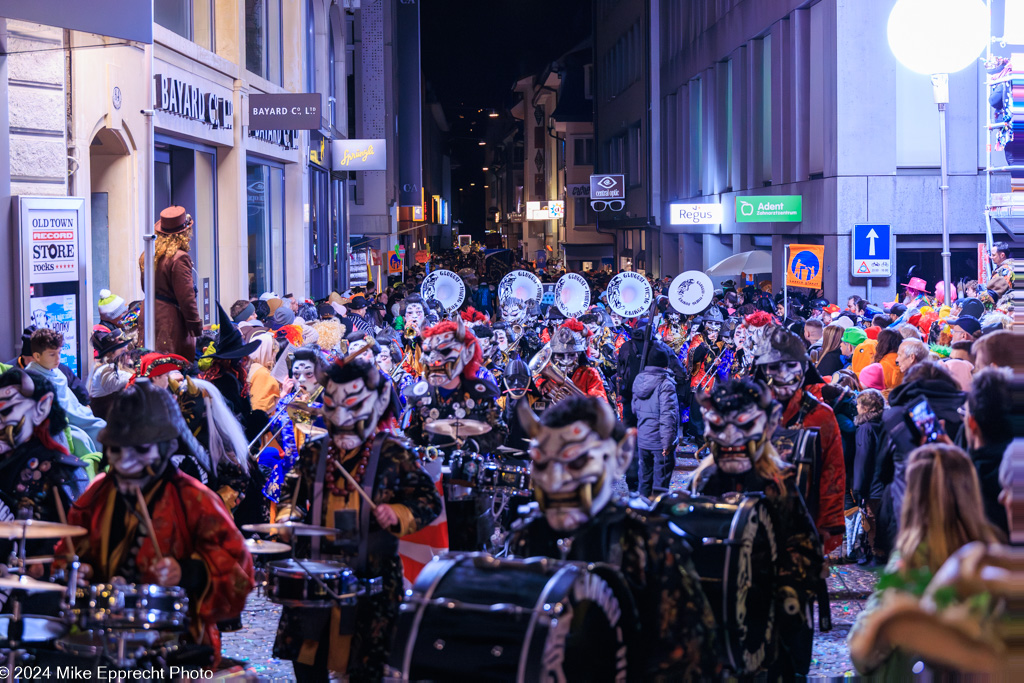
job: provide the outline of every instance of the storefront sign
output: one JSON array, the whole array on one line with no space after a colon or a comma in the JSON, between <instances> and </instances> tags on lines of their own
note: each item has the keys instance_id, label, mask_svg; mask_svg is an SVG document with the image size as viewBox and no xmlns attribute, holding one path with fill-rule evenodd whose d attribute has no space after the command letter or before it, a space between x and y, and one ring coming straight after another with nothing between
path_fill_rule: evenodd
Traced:
<instances>
[{"instance_id":1,"label":"storefront sign","mask_svg":"<svg viewBox=\"0 0 1024 683\"><path fill-rule=\"evenodd\" d=\"M154 109L165 111L185 118L207 124L214 128L231 129L233 125L233 104L231 100L209 92L204 92L200 88L173 77L159 74L154 76L155 88Z\"/></svg>"},{"instance_id":2,"label":"storefront sign","mask_svg":"<svg viewBox=\"0 0 1024 683\"><path fill-rule=\"evenodd\" d=\"M249 126L250 130L276 130L280 129L319 130L321 126L321 95L317 93L254 94L249 95L248 102Z\"/></svg>"},{"instance_id":3,"label":"storefront sign","mask_svg":"<svg viewBox=\"0 0 1024 683\"><path fill-rule=\"evenodd\" d=\"M298 149L299 137L296 130L255 130L250 128L248 135L251 138L257 139L280 147L284 149Z\"/></svg>"},{"instance_id":4,"label":"storefront sign","mask_svg":"<svg viewBox=\"0 0 1024 683\"><path fill-rule=\"evenodd\" d=\"M789 253L786 266L786 286L820 289L822 285L824 254L824 245L807 245L791 244L789 248Z\"/></svg>"},{"instance_id":5,"label":"storefront sign","mask_svg":"<svg viewBox=\"0 0 1024 683\"><path fill-rule=\"evenodd\" d=\"M781 196L758 196L736 197L736 222L802 222L802 196Z\"/></svg>"},{"instance_id":6,"label":"storefront sign","mask_svg":"<svg viewBox=\"0 0 1024 683\"><path fill-rule=\"evenodd\" d=\"M625 199L625 187L623 174L590 175L590 197L594 199L610 200L615 199Z\"/></svg>"},{"instance_id":7,"label":"storefront sign","mask_svg":"<svg viewBox=\"0 0 1024 683\"><path fill-rule=\"evenodd\" d=\"M671 203L669 217L671 225L706 224L720 225L723 221L723 211L721 204L697 204Z\"/></svg>"},{"instance_id":8,"label":"storefront sign","mask_svg":"<svg viewBox=\"0 0 1024 683\"><path fill-rule=\"evenodd\" d=\"M568 196L574 198L590 198L590 184L570 184L566 186L566 191Z\"/></svg>"},{"instance_id":9,"label":"storefront sign","mask_svg":"<svg viewBox=\"0 0 1024 683\"><path fill-rule=\"evenodd\" d=\"M86 337L86 316L83 310L86 270L82 250L87 222L85 200L77 197L16 197L15 215L18 221L15 262L18 269L17 291L20 295L22 326L33 324L55 330L64 335L65 342L61 352L61 361L79 374L82 355L81 340Z\"/></svg>"},{"instance_id":10,"label":"storefront sign","mask_svg":"<svg viewBox=\"0 0 1024 683\"><path fill-rule=\"evenodd\" d=\"M550 200L545 202L533 201L527 202L526 220L551 220L564 218L565 214L565 205L564 201L558 200Z\"/></svg>"},{"instance_id":11,"label":"storefront sign","mask_svg":"<svg viewBox=\"0 0 1024 683\"><path fill-rule=\"evenodd\" d=\"M387 156L385 139L373 139L369 140L332 140L332 170L339 171L379 171L386 170Z\"/></svg>"}]
</instances>

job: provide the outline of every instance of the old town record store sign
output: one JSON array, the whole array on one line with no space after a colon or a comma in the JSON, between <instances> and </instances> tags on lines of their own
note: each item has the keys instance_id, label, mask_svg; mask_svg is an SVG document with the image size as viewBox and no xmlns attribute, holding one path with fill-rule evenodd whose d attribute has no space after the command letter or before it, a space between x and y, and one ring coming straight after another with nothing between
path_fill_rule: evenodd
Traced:
<instances>
[{"instance_id":1,"label":"old town record store sign","mask_svg":"<svg viewBox=\"0 0 1024 683\"><path fill-rule=\"evenodd\" d=\"M230 97L224 97L172 75L156 74L154 78L155 93L154 106L156 110L170 113L189 120L209 125L215 129L231 130L233 123L233 104Z\"/></svg>"}]
</instances>

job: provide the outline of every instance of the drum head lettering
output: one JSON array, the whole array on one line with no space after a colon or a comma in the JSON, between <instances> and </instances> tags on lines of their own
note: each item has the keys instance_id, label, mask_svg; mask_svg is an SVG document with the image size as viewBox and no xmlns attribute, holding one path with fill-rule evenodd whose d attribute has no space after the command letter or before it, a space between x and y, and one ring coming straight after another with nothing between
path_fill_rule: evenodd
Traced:
<instances>
[{"instance_id":1,"label":"drum head lettering","mask_svg":"<svg viewBox=\"0 0 1024 683\"><path fill-rule=\"evenodd\" d=\"M711 302L713 295L713 286L711 280L705 273L698 271L687 271L675 276L669 288L669 300L673 308L680 313L686 315L695 315L706 309Z\"/></svg>"},{"instance_id":2,"label":"drum head lettering","mask_svg":"<svg viewBox=\"0 0 1024 683\"><path fill-rule=\"evenodd\" d=\"M586 312L590 305L591 297L591 292L588 284L582 276L576 273L567 273L560 278L556 284L554 293L555 303L560 311L567 317L576 317Z\"/></svg>"},{"instance_id":3,"label":"drum head lettering","mask_svg":"<svg viewBox=\"0 0 1024 683\"><path fill-rule=\"evenodd\" d=\"M607 290L608 302L613 311L625 318L637 318L649 310L653 299L653 291L650 284L644 276L631 271L626 271L614 276L609 283Z\"/></svg>"},{"instance_id":4,"label":"drum head lettering","mask_svg":"<svg viewBox=\"0 0 1024 683\"><path fill-rule=\"evenodd\" d=\"M446 311L450 312L459 308L465 299L465 283L456 273L446 270L435 270L428 274L424 279L421 286L420 294L425 301L432 299L439 301Z\"/></svg>"}]
</instances>

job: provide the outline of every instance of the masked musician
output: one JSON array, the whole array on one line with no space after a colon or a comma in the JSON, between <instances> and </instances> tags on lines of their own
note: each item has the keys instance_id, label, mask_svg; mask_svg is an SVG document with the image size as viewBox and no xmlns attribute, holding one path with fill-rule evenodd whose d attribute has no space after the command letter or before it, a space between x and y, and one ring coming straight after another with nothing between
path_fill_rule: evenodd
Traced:
<instances>
[{"instance_id":1,"label":"masked musician","mask_svg":"<svg viewBox=\"0 0 1024 683\"><path fill-rule=\"evenodd\" d=\"M54 388L46 377L33 372L15 368L0 374L0 493L0 519L7 520L15 518L59 522L61 505L66 511L89 483L84 461L70 455L62 434L67 424L64 411L56 401Z\"/></svg>"},{"instance_id":2,"label":"masked musician","mask_svg":"<svg viewBox=\"0 0 1024 683\"><path fill-rule=\"evenodd\" d=\"M704 413L705 439L711 453L694 472L687 485L691 493L718 497L734 493L763 493L774 511L775 535L779 545L776 585L776 618L783 620L779 628L781 650L775 663L769 666L769 680L794 680L797 675L806 675L810 666L813 631L811 606L823 581L824 559L820 541L795 484L794 468L780 458L773 447L771 438L782 414L782 408L763 384L748 378L722 382L710 392L701 394L701 407Z\"/></svg>"},{"instance_id":3,"label":"masked musician","mask_svg":"<svg viewBox=\"0 0 1024 683\"><path fill-rule=\"evenodd\" d=\"M442 445L451 444L451 438L425 432L423 424L439 419L464 418L484 422L492 427L488 433L474 437L482 452L492 452L504 442L507 430L501 419L496 402L499 392L493 377L481 364L481 353L479 344L462 320L439 322L423 331L423 353L424 377L406 392L407 408L404 418L404 429L407 436L418 444L432 443Z\"/></svg>"},{"instance_id":4,"label":"masked musician","mask_svg":"<svg viewBox=\"0 0 1024 683\"><path fill-rule=\"evenodd\" d=\"M561 372L582 394L597 397L607 402L608 398L603 379L599 371L591 366L586 354L587 342L584 336L587 329L577 319L569 319L555 330L550 343L552 355L551 361ZM541 391L552 403L567 395L570 391L567 387L558 385L550 378L544 378L538 381Z\"/></svg>"},{"instance_id":5,"label":"masked musician","mask_svg":"<svg viewBox=\"0 0 1024 683\"><path fill-rule=\"evenodd\" d=\"M669 528L665 518L646 515L615 499L612 484L623 475L634 453L635 431L625 429L606 402L594 397L571 396L548 409L539 419L524 401L519 403L519 419L529 434L535 494L541 509L516 527L509 550L517 556L542 556L586 562L603 562L615 566L626 578L638 610L641 632L636 649L628 653L630 680L700 680L713 677L716 669L713 647L714 619L691 562L689 546Z\"/></svg>"},{"instance_id":6,"label":"masked musician","mask_svg":"<svg viewBox=\"0 0 1024 683\"><path fill-rule=\"evenodd\" d=\"M531 318L528 311L535 306L535 300L527 301L514 296L507 296L500 301L501 321L504 323L509 345L515 347L520 356L524 358L531 358L539 351L543 344L535 328L535 322Z\"/></svg>"},{"instance_id":7,"label":"masked musician","mask_svg":"<svg viewBox=\"0 0 1024 683\"><path fill-rule=\"evenodd\" d=\"M689 415L692 434L699 440L704 430L698 398L700 393L710 391L713 387L716 379L726 379L732 367L732 350L726 348L721 336L722 326L724 319L718 306L710 306L702 316L697 318L692 326L693 332L689 345L689 356L687 366L690 378Z\"/></svg>"},{"instance_id":8,"label":"masked musician","mask_svg":"<svg viewBox=\"0 0 1024 683\"><path fill-rule=\"evenodd\" d=\"M128 582L183 587L189 599L189 638L193 643L213 647L214 667L220 657L220 634L215 623L238 618L254 585L252 560L242 536L220 497L171 463L171 456L197 448L172 394L141 377L119 394L112 406L106 428L98 435L111 469L95 479L68 512L68 523L88 528L87 535L74 539L74 548L82 562L81 574L91 582L112 583L117 576ZM63 540L56 550L58 556L70 550Z\"/></svg>"},{"instance_id":9,"label":"masked musician","mask_svg":"<svg viewBox=\"0 0 1024 683\"><path fill-rule=\"evenodd\" d=\"M683 315L671 307L665 312L665 322L658 329L658 334L661 340L665 342L678 355L687 340L687 331L683 321Z\"/></svg>"},{"instance_id":10,"label":"masked musician","mask_svg":"<svg viewBox=\"0 0 1024 683\"><path fill-rule=\"evenodd\" d=\"M350 681L381 680L403 587L398 547L399 538L426 526L441 513L441 500L430 477L420 467L409 442L396 435L395 406L391 381L371 362L356 359L342 365L340 360L327 367L322 402L328 436L308 440L302 449L299 460L286 478L275 521L293 520L341 528L335 543L315 540L313 550L341 561L362 579L381 578L382 592L361 599L357 605L325 608L289 607L283 608L273 655L293 662L298 680L328 681L328 671L345 674ZM375 503L373 510L356 490L356 484ZM356 482L354 486L342 470Z\"/></svg>"},{"instance_id":11,"label":"masked musician","mask_svg":"<svg viewBox=\"0 0 1024 683\"><path fill-rule=\"evenodd\" d=\"M376 341L380 349L375 358L377 365L384 373L388 375L397 391L404 409L406 403L404 392L415 383L415 379L404 367L402 354L400 348L391 339L378 336Z\"/></svg>"},{"instance_id":12,"label":"masked musician","mask_svg":"<svg viewBox=\"0 0 1024 683\"><path fill-rule=\"evenodd\" d=\"M506 363L502 359L502 355L494 339L494 333L490 326L486 324L477 324L471 328L480 345L482 356L482 366L490 371L496 378L500 377Z\"/></svg>"},{"instance_id":13,"label":"masked musician","mask_svg":"<svg viewBox=\"0 0 1024 683\"><path fill-rule=\"evenodd\" d=\"M610 327L610 319L606 312L599 307L593 307L590 312L579 316L579 320L586 327L588 343L587 355L592 365L598 368L606 380L614 384L617 363L616 348L613 342Z\"/></svg>"},{"instance_id":14,"label":"masked musician","mask_svg":"<svg viewBox=\"0 0 1024 683\"><path fill-rule=\"evenodd\" d=\"M757 375L767 383L774 397L783 407L780 424L773 436L774 446L784 460L794 464L800 458L812 460L810 489L807 504L824 543L826 554L838 547L845 531L844 503L845 489L845 468L840 431L832 409L809 392L806 387L823 382L807 356L806 348L798 336L781 327L773 326L768 339L770 346L769 351L756 358ZM815 429L817 439L801 440L800 432ZM800 443L807 443L808 450L797 454L796 449Z\"/></svg>"},{"instance_id":15,"label":"masked musician","mask_svg":"<svg viewBox=\"0 0 1024 683\"><path fill-rule=\"evenodd\" d=\"M405 324L403 332L403 337L407 339L414 338L419 335L428 311L426 304L418 294L411 294L403 300L400 312Z\"/></svg>"}]
</instances>

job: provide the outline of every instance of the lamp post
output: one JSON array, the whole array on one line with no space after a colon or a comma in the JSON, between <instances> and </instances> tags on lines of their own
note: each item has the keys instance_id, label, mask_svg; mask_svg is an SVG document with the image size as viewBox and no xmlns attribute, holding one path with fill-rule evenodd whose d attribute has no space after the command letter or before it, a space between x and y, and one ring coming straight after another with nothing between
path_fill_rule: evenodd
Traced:
<instances>
[{"instance_id":1,"label":"lamp post","mask_svg":"<svg viewBox=\"0 0 1024 683\"><path fill-rule=\"evenodd\" d=\"M945 302L950 302L951 274L948 217L948 199L946 109L949 100L948 75L963 70L976 61L990 38L990 21L988 9L982 0L898 0L889 17L887 31L889 45L895 57L906 67L915 72L932 76L933 97L939 111L940 157L940 190L942 206L942 253Z\"/></svg>"}]
</instances>

